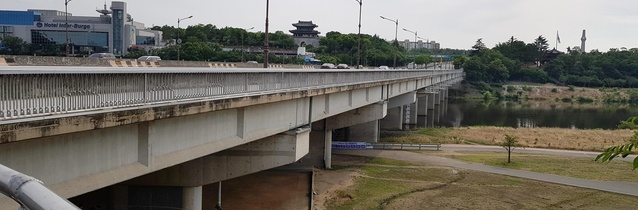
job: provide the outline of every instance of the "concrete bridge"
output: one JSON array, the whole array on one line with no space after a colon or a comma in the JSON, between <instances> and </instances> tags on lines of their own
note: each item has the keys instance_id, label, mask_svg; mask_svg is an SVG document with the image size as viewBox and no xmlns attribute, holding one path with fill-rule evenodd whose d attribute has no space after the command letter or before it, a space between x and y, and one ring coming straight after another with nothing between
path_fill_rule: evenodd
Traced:
<instances>
[{"instance_id":1,"label":"concrete bridge","mask_svg":"<svg viewBox=\"0 0 638 210\"><path fill-rule=\"evenodd\" d=\"M289 164L303 165L329 168L333 130L346 128L348 139L355 141L378 141L379 128L399 130L409 127L430 125L437 121L440 111L445 109L448 86L461 82L464 75L462 70L335 70L160 68L49 67L0 67L0 164L41 180L49 188L66 199L109 187L107 198L96 202L109 209L126 209L133 205L141 206L154 204L133 202L132 191L156 190L160 187L169 187L182 195L180 202L182 209L208 209L213 207L202 204L202 186ZM7 197L0 199L2 209L17 209L18 205Z\"/></svg>"}]
</instances>

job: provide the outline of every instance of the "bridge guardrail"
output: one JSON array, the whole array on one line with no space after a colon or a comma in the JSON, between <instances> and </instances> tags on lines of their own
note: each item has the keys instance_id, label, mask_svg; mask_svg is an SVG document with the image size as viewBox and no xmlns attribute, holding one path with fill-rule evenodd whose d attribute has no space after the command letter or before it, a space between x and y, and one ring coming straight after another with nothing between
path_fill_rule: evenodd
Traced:
<instances>
[{"instance_id":1,"label":"bridge guardrail","mask_svg":"<svg viewBox=\"0 0 638 210\"><path fill-rule=\"evenodd\" d=\"M432 149L436 149L438 152L441 148L441 144L408 144L388 143L371 143L372 147L375 149L380 149L401 150L419 150Z\"/></svg>"},{"instance_id":2,"label":"bridge guardrail","mask_svg":"<svg viewBox=\"0 0 638 210\"><path fill-rule=\"evenodd\" d=\"M165 68L158 70L114 68L42 67L0 67L0 125L3 120L65 114L71 113L139 106L188 100L207 99L213 100L217 97L238 94L292 90L297 90L388 81L431 76L450 75L450 79L463 76L462 70L299 70L269 70L265 69L231 70L216 70L196 68Z\"/></svg>"}]
</instances>

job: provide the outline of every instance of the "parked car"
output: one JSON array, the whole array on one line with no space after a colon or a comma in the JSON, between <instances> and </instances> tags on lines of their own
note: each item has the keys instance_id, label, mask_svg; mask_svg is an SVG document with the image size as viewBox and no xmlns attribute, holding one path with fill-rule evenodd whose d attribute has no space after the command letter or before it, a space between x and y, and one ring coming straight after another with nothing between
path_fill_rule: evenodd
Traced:
<instances>
[{"instance_id":1,"label":"parked car","mask_svg":"<svg viewBox=\"0 0 638 210\"><path fill-rule=\"evenodd\" d=\"M377 69L387 70L391 69L387 66L381 66Z\"/></svg>"},{"instance_id":2,"label":"parked car","mask_svg":"<svg viewBox=\"0 0 638 210\"><path fill-rule=\"evenodd\" d=\"M321 69L334 69L335 67L335 65L331 63L324 63L323 65L322 63Z\"/></svg>"},{"instance_id":3,"label":"parked car","mask_svg":"<svg viewBox=\"0 0 638 210\"><path fill-rule=\"evenodd\" d=\"M137 59L139 61L159 61L162 59L158 56L142 56Z\"/></svg>"},{"instance_id":4,"label":"parked car","mask_svg":"<svg viewBox=\"0 0 638 210\"><path fill-rule=\"evenodd\" d=\"M256 61L249 61L246 63L251 64L258 64L258 62Z\"/></svg>"},{"instance_id":5,"label":"parked car","mask_svg":"<svg viewBox=\"0 0 638 210\"><path fill-rule=\"evenodd\" d=\"M111 53L94 53L92 54L91 55L87 57L89 58L93 58L110 59L116 59L115 55Z\"/></svg>"},{"instance_id":6,"label":"parked car","mask_svg":"<svg viewBox=\"0 0 638 210\"><path fill-rule=\"evenodd\" d=\"M346 64L338 64L336 68L339 69L349 69L349 66Z\"/></svg>"}]
</instances>

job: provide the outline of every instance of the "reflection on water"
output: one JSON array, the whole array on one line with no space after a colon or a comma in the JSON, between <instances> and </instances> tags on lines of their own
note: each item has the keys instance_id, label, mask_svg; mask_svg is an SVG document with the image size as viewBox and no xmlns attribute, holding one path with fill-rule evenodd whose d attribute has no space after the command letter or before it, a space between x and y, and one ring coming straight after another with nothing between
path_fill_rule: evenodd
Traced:
<instances>
[{"instance_id":1,"label":"reflection on water","mask_svg":"<svg viewBox=\"0 0 638 210\"><path fill-rule=\"evenodd\" d=\"M603 129L614 129L621 121L633 116L638 116L638 106L630 105L608 104L603 105L587 104L583 104L557 103L551 104L547 102L493 102L485 103L481 101L450 101L446 116L442 122L442 126L451 126L455 127L466 126L495 126L518 127L556 127L567 128L590 129L600 128Z\"/></svg>"}]
</instances>

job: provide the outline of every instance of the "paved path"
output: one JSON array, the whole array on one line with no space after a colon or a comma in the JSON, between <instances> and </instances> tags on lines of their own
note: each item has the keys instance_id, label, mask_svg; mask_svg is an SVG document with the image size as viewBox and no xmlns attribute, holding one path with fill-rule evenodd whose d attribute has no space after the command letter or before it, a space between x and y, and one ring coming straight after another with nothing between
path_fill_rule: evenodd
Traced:
<instances>
[{"instance_id":1,"label":"paved path","mask_svg":"<svg viewBox=\"0 0 638 210\"><path fill-rule=\"evenodd\" d=\"M568 177L520 170L508 169L473 163L469 163L447 158L404 151L360 150L334 150L333 153L338 154L385 158L412 162L445 166L457 168L484 172L524 178L546 182L566 185L604 191L634 196L638 196L638 182L604 181L599 181Z\"/></svg>"},{"instance_id":2,"label":"paved path","mask_svg":"<svg viewBox=\"0 0 638 210\"><path fill-rule=\"evenodd\" d=\"M537 154L562 156L575 157L590 158L595 159L601 152L578 151L570 150L544 149L540 148L517 148L512 152L517 153ZM489 152L505 152L504 148L500 146L491 146L471 145L449 144L441 144L441 150L448 151L466 151ZM620 160L629 162L633 162L634 158L636 158L636 155L631 155L626 158L617 158L613 160Z\"/></svg>"}]
</instances>

